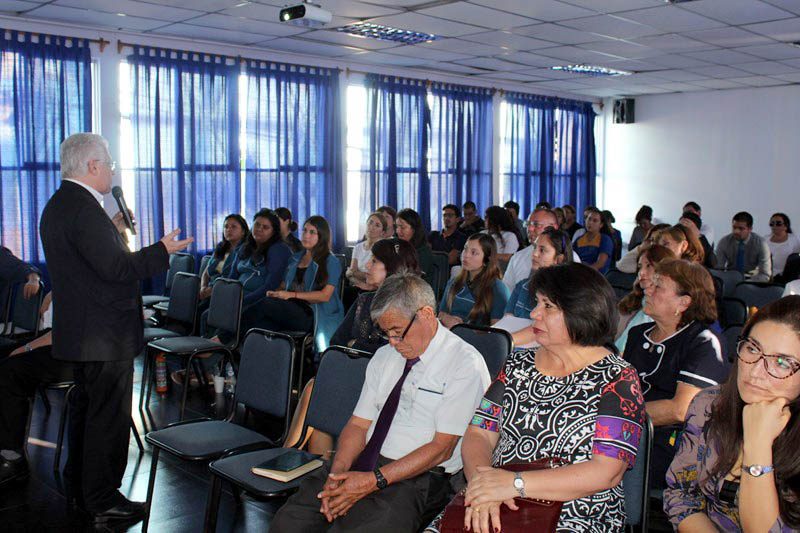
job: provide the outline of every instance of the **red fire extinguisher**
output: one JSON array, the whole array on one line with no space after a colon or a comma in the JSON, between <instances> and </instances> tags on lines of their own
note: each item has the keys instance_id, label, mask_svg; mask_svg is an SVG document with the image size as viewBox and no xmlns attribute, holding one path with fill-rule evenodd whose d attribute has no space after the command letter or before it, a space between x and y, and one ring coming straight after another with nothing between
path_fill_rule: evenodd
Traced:
<instances>
[{"instance_id":1,"label":"red fire extinguisher","mask_svg":"<svg viewBox=\"0 0 800 533\"><path fill-rule=\"evenodd\" d=\"M163 353L159 353L155 359L156 373L156 392L161 395L165 395L168 391L167 376L167 370L166 359Z\"/></svg>"}]
</instances>

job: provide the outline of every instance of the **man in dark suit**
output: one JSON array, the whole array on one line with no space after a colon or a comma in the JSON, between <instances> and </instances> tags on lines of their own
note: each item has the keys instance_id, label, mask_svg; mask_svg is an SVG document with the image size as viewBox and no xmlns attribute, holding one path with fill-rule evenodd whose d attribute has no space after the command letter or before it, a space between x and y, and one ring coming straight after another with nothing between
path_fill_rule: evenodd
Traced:
<instances>
[{"instance_id":1,"label":"man in dark suit","mask_svg":"<svg viewBox=\"0 0 800 533\"><path fill-rule=\"evenodd\" d=\"M140 519L144 513L144 504L129 501L118 491L127 463L132 395L133 358L143 350L143 322L139 282L167 269L169 255L185 248L193 239L174 241L180 230L176 229L157 243L131 253L121 233L125 225L120 212L112 221L101 206L102 195L110 192L115 165L111 158L106 141L99 135L81 133L70 136L61 144L62 184L47 204L41 218L40 231L53 291L53 358L74 362L77 388L72 396L69 436L69 454L65 477L73 495L98 525L113 520Z\"/></svg>"}]
</instances>

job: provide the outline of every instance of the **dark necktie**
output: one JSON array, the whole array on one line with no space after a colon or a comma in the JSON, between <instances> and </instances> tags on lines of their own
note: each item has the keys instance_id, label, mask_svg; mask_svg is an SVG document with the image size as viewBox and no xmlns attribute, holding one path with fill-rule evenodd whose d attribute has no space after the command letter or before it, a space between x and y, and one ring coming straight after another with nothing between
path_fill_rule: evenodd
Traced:
<instances>
[{"instance_id":1,"label":"dark necktie","mask_svg":"<svg viewBox=\"0 0 800 533\"><path fill-rule=\"evenodd\" d=\"M745 245L744 241L738 241L738 245L736 259L736 264L735 269L740 272L744 273L745 267Z\"/></svg>"},{"instance_id":2,"label":"dark necktie","mask_svg":"<svg viewBox=\"0 0 800 533\"><path fill-rule=\"evenodd\" d=\"M377 464L378 457L383 444L388 434L393 419L398 407L403 384L412 367L419 361L419 357L414 359L406 360L403 373L390 393L379 415L373 432L369 440L350 470L369 472L373 471Z\"/></svg>"}]
</instances>

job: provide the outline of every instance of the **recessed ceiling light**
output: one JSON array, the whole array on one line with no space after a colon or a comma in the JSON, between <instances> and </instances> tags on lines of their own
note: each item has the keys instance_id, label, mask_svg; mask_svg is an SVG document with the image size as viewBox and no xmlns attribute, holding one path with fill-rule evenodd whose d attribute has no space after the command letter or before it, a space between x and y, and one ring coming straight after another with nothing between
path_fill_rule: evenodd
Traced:
<instances>
[{"instance_id":1,"label":"recessed ceiling light","mask_svg":"<svg viewBox=\"0 0 800 533\"><path fill-rule=\"evenodd\" d=\"M431 42L440 38L436 35L397 28L383 25L364 22L359 22L337 28L337 31L349 34L357 37L370 38L387 41L398 42L406 44L416 44L422 42Z\"/></svg>"},{"instance_id":2,"label":"recessed ceiling light","mask_svg":"<svg viewBox=\"0 0 800 533\"><path fill-rule=\"evenodd\" d=\"M243 7L248 5L252 3L249 1L244 1L234 6L234 8Z\"/></svg>"},{"instance_id":3,"label":"recessed ceiling light","mask_svg":"<svg viewBox=\"0 0 800 533\"><path fill-rule=\"evenodd\" d=\"M127 15L123 13L116 13L117 16L124 17Z\"/></svg>"},{"instance_id":4,"label":"recessed ceiling light","mask_svg":"<svg viewBox=\"0 0 800 533\"><path fill-rule=\"evenodd\" d=\"M553 70L571 72L578 74L582 74L592 76L624 76L633 74L633 72L629 71L620 70L599 66L580 64L574 64L576 65L554 66L550 68Z\"/></svg>"}]
</instances>

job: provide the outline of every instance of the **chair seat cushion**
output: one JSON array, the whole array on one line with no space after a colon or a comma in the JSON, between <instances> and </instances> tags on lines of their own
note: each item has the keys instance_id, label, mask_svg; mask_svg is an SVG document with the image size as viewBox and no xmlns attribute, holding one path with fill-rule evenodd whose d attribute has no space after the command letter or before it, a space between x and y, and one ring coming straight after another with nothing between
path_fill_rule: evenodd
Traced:
<instances>
[{"instance_id":1,"label":"chair seat cushion","mask_svg":"<svg viewBox=\"0 0 800 533\"><path fill-rule=\"evenodd\" d=\"M205 420L196 422L178 425L151 432L146 435L147 442L165 450L185 460L202 460L217 457L227 450L258 442L269 442L267 438L256 432L233 423L219 420Z\"/></svg>"},{"instance_id":2,"label":"chair seat cushion","mask_svg":"<svg viewBox=\"0 0 800 533\"><path fill-rule=\"evenodd\" d=\"M155 341L153 340L161 339L177 337L181 336L181 333L163 328L159 328L154 327L150 328L144 328L144 338L145 342Z\"/></svg>"},{"instance_id":3,"label":"chair seat cushion","mask_svg":"<svg viewBox=\"0 0 800 533\"><path fill-rule=\"evenodd\" d=\"M185 353L209 351L219 350L225 348L222 344L203 337L191 336L183 336L179 337L161 339L148 343L148 346L154 349L169 353Z\"/></svg>"},{"instance_id":4,"label":"chair seat cushion","mask_svg":"<svg viewBox=\"0 0 800 533\"><path fill-rule=\"evenodd\" d=\"M158 303L165 302L169 302L169 297L160 295L146 295L142 296L142 305L146 307L152 306Z\"/></svg>"},{"instance_id":5,"label":"chair seat cushion","mask_svg":"<svg viewBox=\"0 0 800 533\"><path fill-rule=\"evenodd\" d=\"M264 497L277 496L296 490L300 484L307 476L301 476L289 482L283 482L256 475L251 472L251 468L277 456L285 452L288 448L275 448L229 456L212 462L209 467L213 473L244 488L247 492Z\"/></svg>"}]
</instances>

